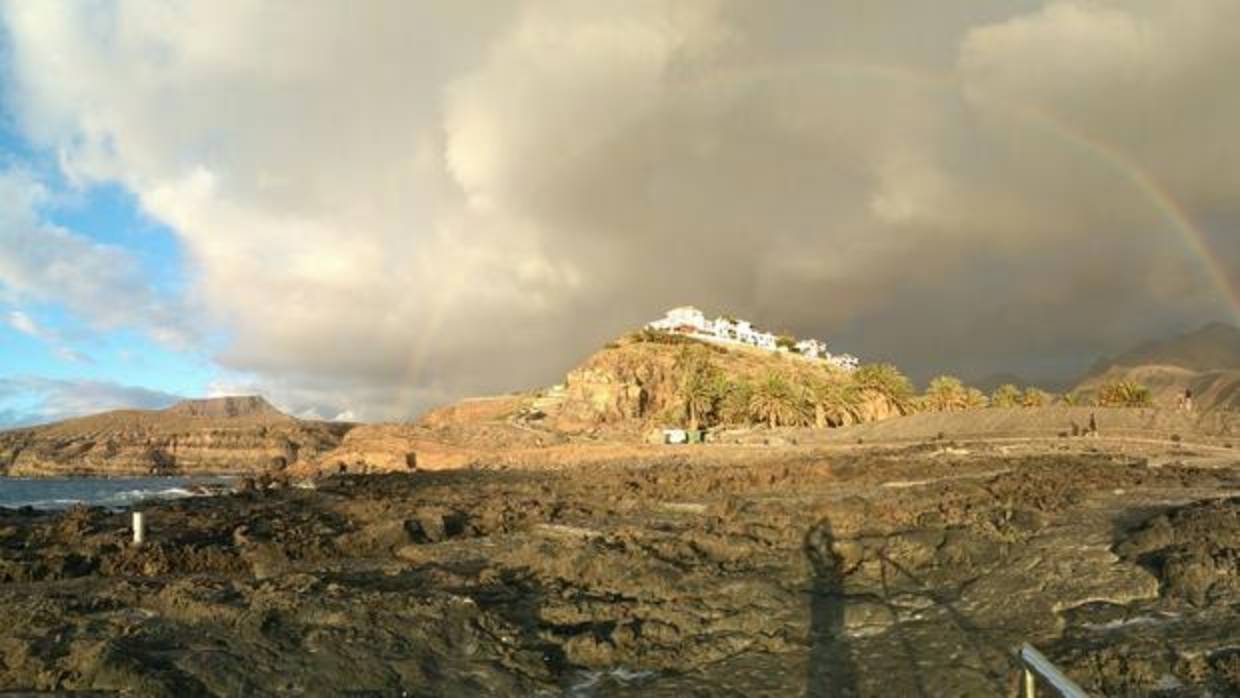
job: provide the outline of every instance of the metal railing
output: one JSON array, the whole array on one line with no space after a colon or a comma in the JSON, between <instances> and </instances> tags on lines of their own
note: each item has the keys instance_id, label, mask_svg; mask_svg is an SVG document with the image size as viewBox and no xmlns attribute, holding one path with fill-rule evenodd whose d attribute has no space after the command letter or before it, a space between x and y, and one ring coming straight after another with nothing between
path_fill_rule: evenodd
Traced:
<instances>
[{"instance_id":1,"label":"metal railing","mask_svg":"<svg viewBox=\"0 0 1240 698\"><path fill-rule=\"evenodd\" d=\"M1088 698L1088 694L1077 684L1069 678L1042 654L1030 644L1024 643L1017 654L1023 670L1022 685L1022 698L1035 698L1037 679L1040 678L1048 684L1064 698Z\"/></svg>"}]
</instances>

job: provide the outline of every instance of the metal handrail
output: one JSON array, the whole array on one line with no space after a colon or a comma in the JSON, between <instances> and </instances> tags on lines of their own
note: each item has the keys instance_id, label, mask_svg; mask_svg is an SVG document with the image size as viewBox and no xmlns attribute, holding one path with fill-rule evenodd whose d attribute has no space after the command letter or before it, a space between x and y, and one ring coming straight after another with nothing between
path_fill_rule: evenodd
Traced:
<instances>
[{"instance_id":1,"label":"metal handrail","mask_svg":"<svg viewBox=\"0 0 1240 698\"><path fill-rule=\"evenodd\" d=\"M1023 643L1017 656L1023 668L1023 698L1035 698L1035 680L1039 677L1053 688L1064 698L1088 698L1088 694L1029 643Z\"/></svg>"}]
</instances>

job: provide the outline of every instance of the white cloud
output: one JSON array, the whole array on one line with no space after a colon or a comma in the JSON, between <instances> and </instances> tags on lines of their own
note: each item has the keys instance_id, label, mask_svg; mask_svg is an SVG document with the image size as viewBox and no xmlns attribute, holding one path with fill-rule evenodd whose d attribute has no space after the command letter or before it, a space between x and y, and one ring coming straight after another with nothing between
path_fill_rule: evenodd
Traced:
<instances>
[{"instance_id":1,"label":"white cloud","mask_svg":"<svg viewBox=\"0 0 1240 698\"><path fill-rule=\"evenodd\" d=\"M609 336L679 302L698 302L824 337L859 354L948 369L989 360L1018 363L1039 352L1084 364L1094 351L1219 310L1216 293L1143 193L1088 146L1101 142L1224 231L1236 220L1237 146L1229 134L1240 108L1225 86L1236 61L1231 4L1033 2L886 4L639 2L386 3L13 3L2 6L14 49L15 97L27 133L60 153L65 170L82 181L115 180L134 191L147 213L173 226L185 248L203 318L231 338L218 361L293 412L402 418L438 400L547 382ZM42 263L0 273L37 292L111 301L121 320L139 309L153 329L186 319L135 288L122 260L63 231L47 232L75 271L49 277ZM1048 129L1044 116L1079 135L1076 141Z\"/></svg>"},{"instance_id":2,"label":"white cloud","mask_svg":"<svg viewBox=\"0 0 1240 698\"><path fill-rule=\"evenodd\" d=\"M38 210L51 197L46 186L27 172L12 168L0 171L0 200L7 203L0 208L0 288L5 288L12 302L23 299L60 302L91 326L100 329L136 327L169 344L184 345L196 339L197 335L186 307L178 299L165 297L151 287L134 258L122 248L102 243L42 220ZM46 330L40 330L40 338L59 345L70 353L58 337ZM30 318L24 317L23 322L33 328Z\"/></svg>"},{"instance_id":3,"label":"white cloud","mask_svg":"<svg viewBox=\"0 0 1240 698\"><path fill-rule=\"evenodd\" d=\"M44 327L23 311L13 310L7 315L7 323L16 330L47 343L52 353L65 361L94 363L92 359L86 355L73 349L64 342L59 333L50 328Z\"/></svg>"},{"instance_id":4,"label":"white cloud","mask_svg":"<svg viewBox=\"0 0 1240 698\"><path fill-rule=\"evenodd\" d=\"M20 377L0 377L0 429L54 421L114 409L130 408L157 409L169 406L181 398L168 393L136 386L129 386L107 381L81 380L65 380L18 376Z\"/></svg>"},{"instance_id":5,"label":"white cloud","mask_svg":"<svg viewBox=\"0 0 1240 698\"><path fill-rule=\"evenodd\" d=\"M8 316L8 324L15 329L30 336L38 338L44 338L45 333L40 326L36 324L32 318L20 311L11 311Z\"/></svg>"}]
</instances>

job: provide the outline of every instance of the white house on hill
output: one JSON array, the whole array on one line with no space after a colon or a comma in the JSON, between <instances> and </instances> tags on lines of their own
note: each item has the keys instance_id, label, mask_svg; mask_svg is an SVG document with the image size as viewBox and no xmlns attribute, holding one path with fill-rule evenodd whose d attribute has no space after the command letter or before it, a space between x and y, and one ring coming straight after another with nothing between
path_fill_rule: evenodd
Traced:
<instances>
[{"instance_id":1,"label":"white house on hill","mask_svg":"<svg viewBox=\"0 0 1240 698\"><path fill-rule=\"evenodd\" d=\"M646 326L651 329L688 335L711 341L745 344L770 351L775 351L779 348L774 334L756 329L749 321L731 319L721 316L709 321L702 311L692 306L681 306L668 311L664 318L650 323ZM827 351L825 343L809 338L796 343L797 351L808 358L824 360L840 368L851 369L856 367L858 360L850 355L833 356Z\"/></svg>"}]
</instances>

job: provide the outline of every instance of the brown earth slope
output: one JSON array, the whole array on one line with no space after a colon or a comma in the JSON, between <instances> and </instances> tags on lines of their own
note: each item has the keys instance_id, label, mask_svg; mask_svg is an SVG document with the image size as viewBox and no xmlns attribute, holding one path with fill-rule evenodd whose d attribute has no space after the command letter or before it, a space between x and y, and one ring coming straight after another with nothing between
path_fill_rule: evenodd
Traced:
<instances>
[{"instance_id":1,"label":"brown earth slope","mask_svg":"<svg viewBox=\"0 0 1240 698\"><path fill-rule=\"evenodd\" d=\"M15 476L173 474L194 473L255 473L309 459L337 446L352 425L298 420L281 413L260 397L231 397L205 400L187 400L164 410L118 410L36 427L0 432L0 474Z\"/></svg>"}]
</instances>

